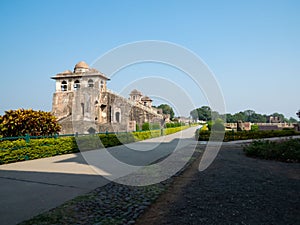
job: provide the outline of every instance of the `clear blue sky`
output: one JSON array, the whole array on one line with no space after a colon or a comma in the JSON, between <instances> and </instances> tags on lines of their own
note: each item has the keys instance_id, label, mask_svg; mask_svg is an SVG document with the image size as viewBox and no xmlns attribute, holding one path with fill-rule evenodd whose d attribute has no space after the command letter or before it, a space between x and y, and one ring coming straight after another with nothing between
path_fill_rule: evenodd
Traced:
<instances>
[{"instance_id":1,"label":"clear blue sky","mask_svg":"<svg viewBox=\"0 0 300 225\"><path fill-rule=\"evenodd\" d=\"M160 40L173 42L186 47L201 57L214 73L222 89L224 95L227 111L233 113L247 109L251 109L257 112L269 114L276 112L282 113L287 117L296 117L295 113L300 107L298 94L300 82L300 1L199 1L121 1L84 1L68 0L30 1L0 0L0 7L1 46L0 55L1 76L0 101L0 114L9 109L26 108L40 109L50 111L55 84L49 77L67 69L72 69L77 62L83 60L90 63L110 49L129 42L144 40ZM199 107L206 104L200 94L194 93L194 100ZM113 80L110 88L116 91L120 91L122 85L113 85Z\"/></svg>"}]
</instances>

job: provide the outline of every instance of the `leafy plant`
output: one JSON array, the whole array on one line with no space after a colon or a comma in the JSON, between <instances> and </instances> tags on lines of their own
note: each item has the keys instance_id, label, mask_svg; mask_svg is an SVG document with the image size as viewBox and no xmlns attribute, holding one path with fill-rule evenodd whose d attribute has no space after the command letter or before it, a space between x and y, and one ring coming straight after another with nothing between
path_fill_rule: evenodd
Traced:
<instances>
[{"instance_id":1,"label":"leafy plant","mask_svg":"<svg viewBox=\"0 0 300 225\"><path fill-rule=\"evenodd\" d=\"M287 162L300 162L300 139L288 139L281 141L267 141L269 140L264 141L260 140L261 141L255 141L248 145L244 147L244 151L247 156L256 157L258 157L264 159L269 159L282 161Z\"/></svg>"},{"instance_id":2,"label":"leafy plant","mask_svg":"<svg viewBox=\"0 0 300 225\"><path fill-rule=\"evenodd\" d=\"M146 123L143 123L142 128L143 131L147 131L150 130L150 125L147 121Z\"/></svg>"},{"instance_id":3,"label":"leafy plant","mask_svg":"<svg viewBox=\"0 0 300 225\"><path fill-rule=\"evenodd\" d=\"M17 140L13 141L8 140L6 141L0 141L0 164L9 163L20 161L49 157L57 155L80 152L79 150L86 150L97 149L105 147L110 147L124 144L147 139L161 136L163 133L167 135L187 128L190 126L181 126L183 127L169 128L164 130L162 133L161 130L151 130L139 132L126 133L106 134L90 135L75 137L44 138L36 139L30 139L29 143L22 139ZM100 138L101 142L96 140L95 138Z\"/></svg>"},{"instance_id":4,"label":"leafy plant","mask_svg":"<svg viewBox=\"0 0 300 225\"><path fill-rule=\"evenodd\" d=\"M300 135L300 133L295 131L296 130L272 130L270 131L240 131L234 132L230 131L226 131L224 137L224 141L241 140L254 139L258 139L276 137L280 137L296 135ZM211 133L210 131L197 130L195 136L199 141L208 141Z\"/></svg>"},{"instance_id":5,"label":"leafy plant","mask_svg":"<svg viewBox=\"0 0 300 225\"><path fill-rule=\"evenodd\" d=\"M52 135L57 133L61 130L61 126L58 123L55 117L49 112L39 111L35 111L31 109L20 109L16 110L12 110L6 111L4 115L0 117L0 135L7 137L25 136L27 134L34 136Z\"/></svg>"}]
</instances>

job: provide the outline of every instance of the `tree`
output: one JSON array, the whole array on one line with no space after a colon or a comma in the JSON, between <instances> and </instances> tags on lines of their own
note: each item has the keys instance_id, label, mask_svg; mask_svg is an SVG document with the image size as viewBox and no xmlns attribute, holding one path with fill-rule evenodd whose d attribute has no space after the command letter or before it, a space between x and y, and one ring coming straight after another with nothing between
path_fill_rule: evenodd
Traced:
<instances>
[{"instance_id":1,"label":"tree","mask_svg":"<svg viewBox=\"0 0 300 225\"><path fill-rule=\"evenodd\" d=\"M244 112L238 112L240 113L235 113L234 116L236 123L237 121L241 121L245 122L247 118L247 117Z\"/></svg>"},{"instance_id":2,"label":"tree","mask_svg":"<svg viewBox=\"0 0 300 225\"><path fill-rule=\"evenodd\" d=\"M295 118L291 117L290 116L289 123L297 123L298 122Z\"/></svg>"},{"instance_id":3,"label":"tree","mask_svg":"<svg viewBox=\"0 0 300 225\"><path fill-rule=\"evenodd\" d=\"M162 104L157 107L158 108L162 109L162 110L164 114L168 114L170 115L170 119L173 119L175 114L172 107L167 104Z\"/></svg>"},{"instance_id":4,"label":"tree","mask_svg":"<svg viewBox=\"0 0 300 225\"><path fill-rule=\"evenodd\" d=\"M192 116L193 120L200 120L207 121L211 120L212 116L211 117L212 112L210 107L208 106L203 106L200 108L198 108L191 111L190 114Z\"/></svg>"},{"instance_id":5,"label":"tree","mask_svg":"<svg viewBox=\"0 0 300 225\"><path fill-rule=\"evenodd\" d=\"M234 116L229 113L227 113L226 116L226 122L229 123L235 123L236 121Z\"/></svg>"},{"instance_id":6,"label":"tree","mask_svg":"<svg viewBox=\"0 0 300 225\"><path fill-rule=\"evenodd\" d=\"M20 109L16 110L12 110L6 111L4 115L0 117L0 135L3 135L4 137L21 136L28 134L32 136L52 135L57 133L61 130L61 126L58 123L55 116L54 116L49 112L39 111L35 111L31 109Z\"/></svg>"},{"instance_id":7,"label":"tree","mask_svg":"<svg viewBox=\"0 0 300 225\"><path fill-rule=\"evenodd\" d=\"M298 110L298 112L296 114L300 120L300 110Z\"/></svg>"},{"instance_id":8,"label":"tree","mask_svg":"<svg viewBox=\"0 0 300 225\"><path fill-rule=\"evenodd\" d=\"M280 122L289 122L287 120L284 116L284 115L276 112L271 115L269 116L278 117Z\"/></svg>"}]
</instances>

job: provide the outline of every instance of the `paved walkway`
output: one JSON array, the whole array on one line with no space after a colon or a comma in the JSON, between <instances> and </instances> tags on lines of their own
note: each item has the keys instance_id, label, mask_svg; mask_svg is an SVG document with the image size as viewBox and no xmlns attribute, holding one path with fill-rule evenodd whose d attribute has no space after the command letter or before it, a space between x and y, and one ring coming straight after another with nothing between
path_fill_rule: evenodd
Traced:
<instances>
[{"instance_id":1,"label":"paved walkway","mask_svg":"<svg viewBox=\"0 0 300 225\"><path fill-rule=\"evenodd\" d=\"M81 153L78 153L28 161L9 164L0 166L0 197L1 201L0 214L0 225L7 225L16 224L57 206L75 197L86 193L110 182L102 176L109 176L108 172L102 170L98 168L96 169L87 164ZM195 148L196 142L193 137L196 126L178 133L135 143L109 148L110 153L121 161L135 165L146 165L170 154L176 147L185 148ZM87 154L93 155L98 151L104 151L103 150L96 150L84 153L84 157Z\"/></svg>"}]
</instances>

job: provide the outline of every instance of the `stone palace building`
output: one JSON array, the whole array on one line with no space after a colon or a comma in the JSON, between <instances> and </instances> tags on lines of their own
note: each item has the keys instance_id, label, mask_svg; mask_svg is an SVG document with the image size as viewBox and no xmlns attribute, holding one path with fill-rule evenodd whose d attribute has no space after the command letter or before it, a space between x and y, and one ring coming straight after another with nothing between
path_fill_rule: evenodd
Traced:
<instances>
[{"instance_id":1,"label":"stone palace building","mask_svg":"<svg viewBox=\"0 0 300 225\"><path fill-rule=\"evenodd\" d=\"M165 116L160 109L152 108L152 100L137 90L133 90L130 94L129 100L107 89L107 83L110 79L96 69L91 68L84 62L82 61L76 64L73 71L67 70L52 77L56 82L56 90L53 96L52 109L52 113L58 118L58 122L62 125L62 134L81 133L114 132L136 131L136 124L141 128L144 122L164 124Z\"/></svg>"}]
</instances>

